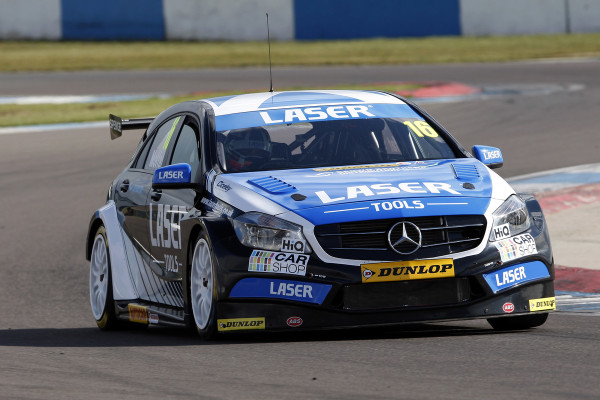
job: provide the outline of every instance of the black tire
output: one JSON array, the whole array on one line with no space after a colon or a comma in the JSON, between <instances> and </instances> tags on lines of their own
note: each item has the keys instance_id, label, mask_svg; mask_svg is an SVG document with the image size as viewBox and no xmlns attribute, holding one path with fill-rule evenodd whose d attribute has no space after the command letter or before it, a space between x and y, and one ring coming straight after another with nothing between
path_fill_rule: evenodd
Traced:
<instances>
[{"instance_id":1,"label":"black tire","mask_svg":"<svg viewBox=\"0 0 600 400\"><path fill-rule=\"evenodd\" d=\"M200 234L195 243L189 268L190 273L189 278L190 307L192 312L192 319L191 323L203 340L210 340L216 337L217 331L216 309L217 301L217 278L214 257L211 244L207 235L204 232Z\"/></svg>"},{"instance_id":2,"label":"black tire","mask_svg":"<svg viewBox=\"0 0 600 400\"><path fill-rule=\"evenodd\" d=\"M524 330L540 326L545 323L548 317L548 313L541 313L539 314L523 315L495 318L491 318L486 321L496 330L502 331L513 330Z\"/></svg>"},{"instance_id":3,"label":"black tire","mask_svg":"<svg viewBox=\"0 0 600 400\"><path fill-rule=\"evenodd\" d=\"M104 226L100 226L95 233L91 251L90 264L90 302L97 325L101 330L111 330L117 328L119 324L116 318L112 286L112 275L109 251L109 246L106 234L106 230Z\"/></svg>"}]
</instances>

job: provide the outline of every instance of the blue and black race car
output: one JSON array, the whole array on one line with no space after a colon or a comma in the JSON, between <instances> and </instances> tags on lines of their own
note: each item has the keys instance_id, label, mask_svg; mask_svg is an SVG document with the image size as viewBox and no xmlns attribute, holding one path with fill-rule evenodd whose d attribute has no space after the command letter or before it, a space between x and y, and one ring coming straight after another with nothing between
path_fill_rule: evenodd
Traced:
<instances>
[{"instance_id":1,"label":"blue and black race car","mask_svg":"<svg viewBox=\"0 0 600 400\"><path fill-rule=\"evenodd\" d=\"M493 170L504 163L500 149L475 145L471 155L430 115L406 99L385 92L320 90L258 93L183 102L168 109L155 118L123 120L115 116L109 117L113 139L129 129L146 129L132 160L110 185L106 204L95 212L90 222L86 253L90 263L90 299L94 317L102 330L131 323L194 327L206 339L217 333L250 330L311 330L478 318L486 318L495 329L524 329L542 325L555 307L553 256L541 207L532 195L519 195Z\"/></svg>"}]
</instances>

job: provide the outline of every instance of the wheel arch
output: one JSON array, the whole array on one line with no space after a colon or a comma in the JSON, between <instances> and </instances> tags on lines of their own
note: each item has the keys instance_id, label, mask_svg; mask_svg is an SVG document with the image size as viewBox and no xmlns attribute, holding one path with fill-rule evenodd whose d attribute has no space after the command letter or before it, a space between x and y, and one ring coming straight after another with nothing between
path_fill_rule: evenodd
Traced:
<instances>
[{"instance_id":1,"label":"wheel arch","mask_svg":"<svg viewBox=\"0 0 600 400\"><path fill-rule=\"evenodd\" d=\"M120 224L115 204L113 200L109 200L106 204L95 212L90 221L90 228L86 240L86 258L90 261L91 254L91 250L94 240L95 234L99 226L104 226L106 230L106 238L108 243L112 283L113 296L115 300L129 300L139 298L129 267L128 253L124 241L125 237Z\"/></svg>"}]
</instances>

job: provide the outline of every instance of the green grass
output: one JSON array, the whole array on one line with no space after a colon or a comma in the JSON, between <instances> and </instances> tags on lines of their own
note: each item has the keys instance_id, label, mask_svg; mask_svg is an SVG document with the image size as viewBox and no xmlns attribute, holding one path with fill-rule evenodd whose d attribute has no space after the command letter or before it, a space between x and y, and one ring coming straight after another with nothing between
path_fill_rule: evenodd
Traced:
<instances>
[{"instance_id":1,"label":"green grass","mask_svg":"<svg viewBox=\"0 0 600 400\"><path fill-rule=\"evenodd\" d=\"M498 62L530 59L576 57L600 57L600 34L573 34L500 37L444 37L334 41L297 41L272 43L273 66L373 65L382 64L426 64L445 63ZM264 66L269 62L266 42L56 42L0 41L0 72L66 71L81 70L183 69ZM0 126L11 126L37 124L104 120L110 112L127 117L153 116L175 103L186 100L232 94L220 92L170 98L113 103L44 105L0 105ZM378 89L392 91L412 89L392 84L388 86L343 86L348 89Z\"/></svg>"},{"instance_id":2,"label":"green grass","mask_svg":"<svg viewBox=\"0 0 600 400\"><path fill-rule=\"evenodd\" d=\"M491 62L530 59L568 57L600 57L600 34L572 34L499 37L439 37L400 39L381 39L338 41L296 41L272 43L273 66L308 65L350 65ZM5 41L0 43L0 72L49 71L62 71L100 69L116 70L139 69L176 69L263 66L268 63L267 46L265 42L41 42Z\"/></svg>"},{"instance_id":3,"label":"green grass","mask_svg":"<svg viewBox=\"0 0 600 400\"><path fill-rule=\"evenodd\" d=\"M170 106L183 101L236 94L243 92L210 92L167 98L155 98L144 100L118 102L90 103L18 105L14 104L0 105L0 127L73 122L99 121L108 120L108 114L112 113L127 118L155 116ZM329 87L327 89L360 89L381 90L393 92L416 89L423 86L416 84L392 84L362 85L349 85ZM286 90L303 88L287 88Z\"/></svg>"}]
</instances>

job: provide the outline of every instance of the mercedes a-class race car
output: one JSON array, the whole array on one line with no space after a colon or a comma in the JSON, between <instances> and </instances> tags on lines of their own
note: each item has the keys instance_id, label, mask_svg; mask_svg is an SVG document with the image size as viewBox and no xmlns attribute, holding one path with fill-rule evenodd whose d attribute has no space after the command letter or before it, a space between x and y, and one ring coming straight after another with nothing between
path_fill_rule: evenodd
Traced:
<instances>
[{"instance_id":1,"label":"mercedes a-class race car","mask_svg":"<svg viewBox=\"0 0 600 400\"><path fill-rule=\"evenodd\" d=\"M541 207L532 195L518 195L493 169L504 163L500 149L474 145L471 155L440 124L414 103L392 94L372 91L319 91L257 93L182 102L151 119L126 119L110 116L111 135L114 139L128 129L146 129L132 159L109 187L106 204L92 215L85 253L90 261L90 296L92 311L99 327L105 330L128 323L170 326L192 326L206 339L219 332L305 330L392 325L418 322L486 318L495 329L524 329L542 325L555 307L553 256Z\"/></svg>"}]
</instances>

